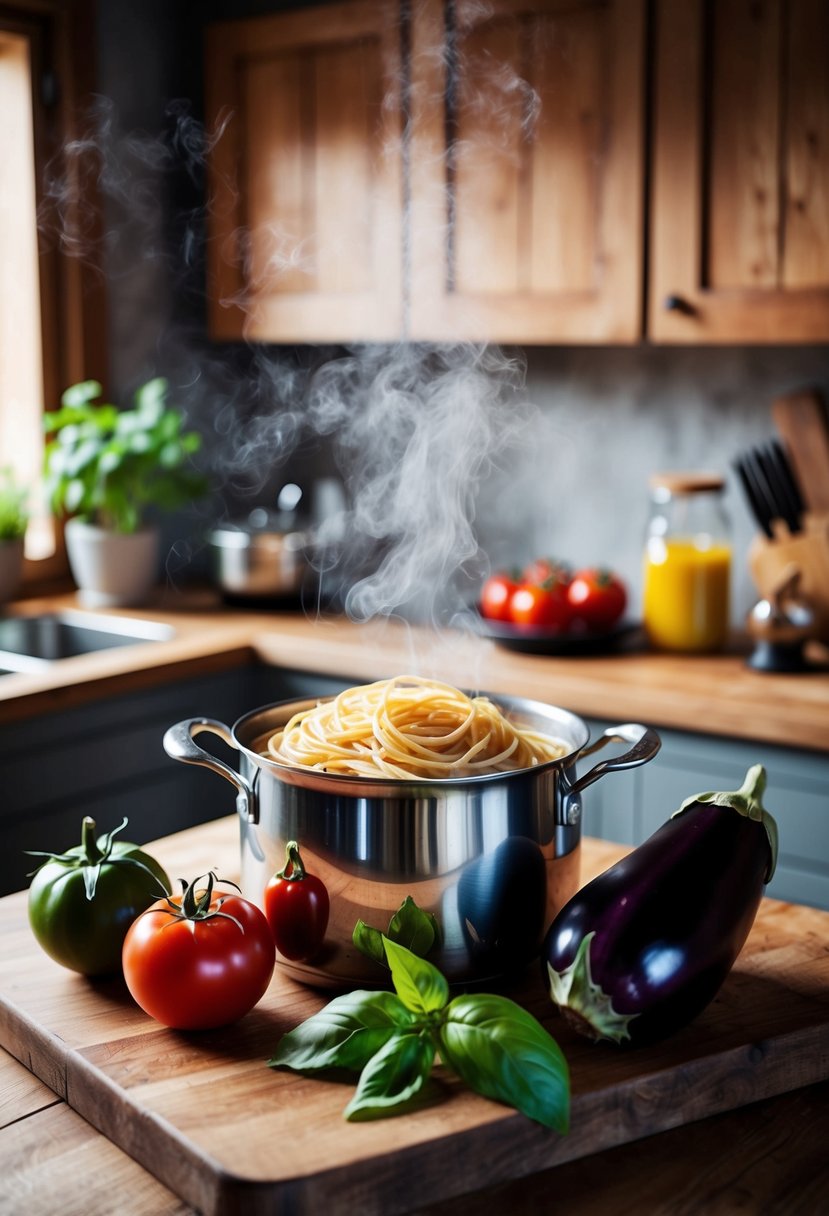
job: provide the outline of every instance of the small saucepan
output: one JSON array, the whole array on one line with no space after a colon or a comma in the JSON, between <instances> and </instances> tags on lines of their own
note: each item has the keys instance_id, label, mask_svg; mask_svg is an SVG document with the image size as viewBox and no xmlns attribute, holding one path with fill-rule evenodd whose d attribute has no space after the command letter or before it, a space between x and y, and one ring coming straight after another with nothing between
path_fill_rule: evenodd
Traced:
<instances>
[{"instance_id":1,"label":"small saucepan","mask_svg":"<svg viewBox=\"0 0 829 1216\"><path fill-rule=\"evenodd\" d=\"M222 523L213 528L207 537L214 581L224 595L236 599L267 600L295 597L308 585L314 574L309 559L313 539L311 530L292 514L272 512L257 507L244 521Z\"/></svg>"}]
</instances>

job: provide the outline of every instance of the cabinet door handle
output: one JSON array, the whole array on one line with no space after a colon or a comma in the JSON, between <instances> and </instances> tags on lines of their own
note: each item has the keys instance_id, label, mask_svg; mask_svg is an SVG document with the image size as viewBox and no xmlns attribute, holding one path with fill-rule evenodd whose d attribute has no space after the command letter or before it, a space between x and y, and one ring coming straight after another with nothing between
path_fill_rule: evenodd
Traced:
<instances>
[{"instance_id":1,"label":"cabinet door handle","mask_svg":"<svg viewBox=\"0 0 829 1216\"><path fill-rule=\"evenodd\" d=\"M665 297L663 304L664 311L679 313L686 316L695 316L696 310L692 303L680 295L670 294Z\"/></svg>"}]
</instances>

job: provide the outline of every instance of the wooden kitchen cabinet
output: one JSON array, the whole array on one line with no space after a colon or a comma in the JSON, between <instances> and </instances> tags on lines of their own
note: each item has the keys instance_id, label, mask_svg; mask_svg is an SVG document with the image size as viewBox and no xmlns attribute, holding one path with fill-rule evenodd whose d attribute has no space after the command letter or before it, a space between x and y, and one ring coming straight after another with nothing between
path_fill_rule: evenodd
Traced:
<instances>
[{"instance_id":1,"label":"wooden kitchen cabinet","mask_svg":"<svg viewBox=\"0 0 829 1216\"><path fill-rule=\"evenodd\" d=\"M829 340L829 54L829 7L824 0L658 0L655 12L655 63L648 334L655 341L670 343L749 342L824 342Z\"/></svg>"},{"instance_id":2,"label":"wooden kitchen cabinet","mask_svg":"<svg viewBox=\"0 0 829 1216\"><path fill-rule=\"evenodd\" d=\"M829 340L829 5L822 0L637 0L378 0L345 2L208 26L206 57L208 129L217 134L211 153L208 260L211 336L279 342L466 340L526 344L820 342Z\"/></svg>"},{"instance_id":3,"label":"wooden kitchen cabinet","mask_svg":"<svg viewBox=\"0 0 829 1216\"><path fill-rule=\"evenodd\" d=\"M396 0L360 0L208 26L206 42L206 114L211 137L208 263L209 329L212 338L305 342L399 338L402 325L402 215L400 47Z\"/></svg>"},{"instance_id":4,"label":"wooden kitchen cabinet","mask_svg":"<svg viewBox=\"0 0 829 1216\"><path fill-rule=\"evenodd\" d=\"M642 331L644 0L502 0L488 4L416 0L406 22L397 4L351 2L208 27L206 63L208 129L223 132L211 152L209 270L210 336L284 342L465 339L535 343L635 341Z\"/></svg>"},{"instance_id":5,"label":"wooden kitchen cabinet","mask_svg":"<svg viewBox=\"0 0 829 1216\"><path fill-rule=\"evenodd\" d=\"M413 6L411 89L411 337L417 339L485 339L504 342L633 342L641 335L642 315L645 51L644 2L637 0L501 0L482 5L474 0L428 0Z\"/></svg>"}]
</instances>

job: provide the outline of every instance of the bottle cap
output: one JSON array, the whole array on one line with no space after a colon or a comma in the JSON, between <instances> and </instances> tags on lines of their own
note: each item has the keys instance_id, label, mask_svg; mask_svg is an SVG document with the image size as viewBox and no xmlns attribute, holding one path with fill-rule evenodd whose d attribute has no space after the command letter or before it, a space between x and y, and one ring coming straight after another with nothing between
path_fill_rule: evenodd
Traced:
<instances>
[{"instance_id":1,"label":"bottle cap","mask_svg":"<svg viewBox=\"0 0 829 1216\"><path fill-rule=\"evenodd\" d=\"M713 473L693 472L675 472L653 473L649 479L651 489L660 489L676 495L691 494L702 492L720 492L724 489L725 483L723 476Z\"/></svg>"}]
</instances>

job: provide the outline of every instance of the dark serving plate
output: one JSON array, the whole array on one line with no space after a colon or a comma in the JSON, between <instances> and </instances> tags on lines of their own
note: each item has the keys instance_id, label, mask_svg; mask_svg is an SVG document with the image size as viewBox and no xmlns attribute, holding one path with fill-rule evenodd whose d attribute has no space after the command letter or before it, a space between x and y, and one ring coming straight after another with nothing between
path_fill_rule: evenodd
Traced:
<instances>
[{"instance_id":1,"label":"dark serving plate","mask_svg":"<svg viewBox=\"0 0 829 1216\"><path fill-rule=\"evenodd\" d=\"M600 654L632 648L642 641L642 627L638 621L622 620L607 631L591 632L574 630L563 633L551 633L543 630L524 628L481 617L481 634L510 650L531 654L570 656Z\"/></svg>"}]
</instances>

